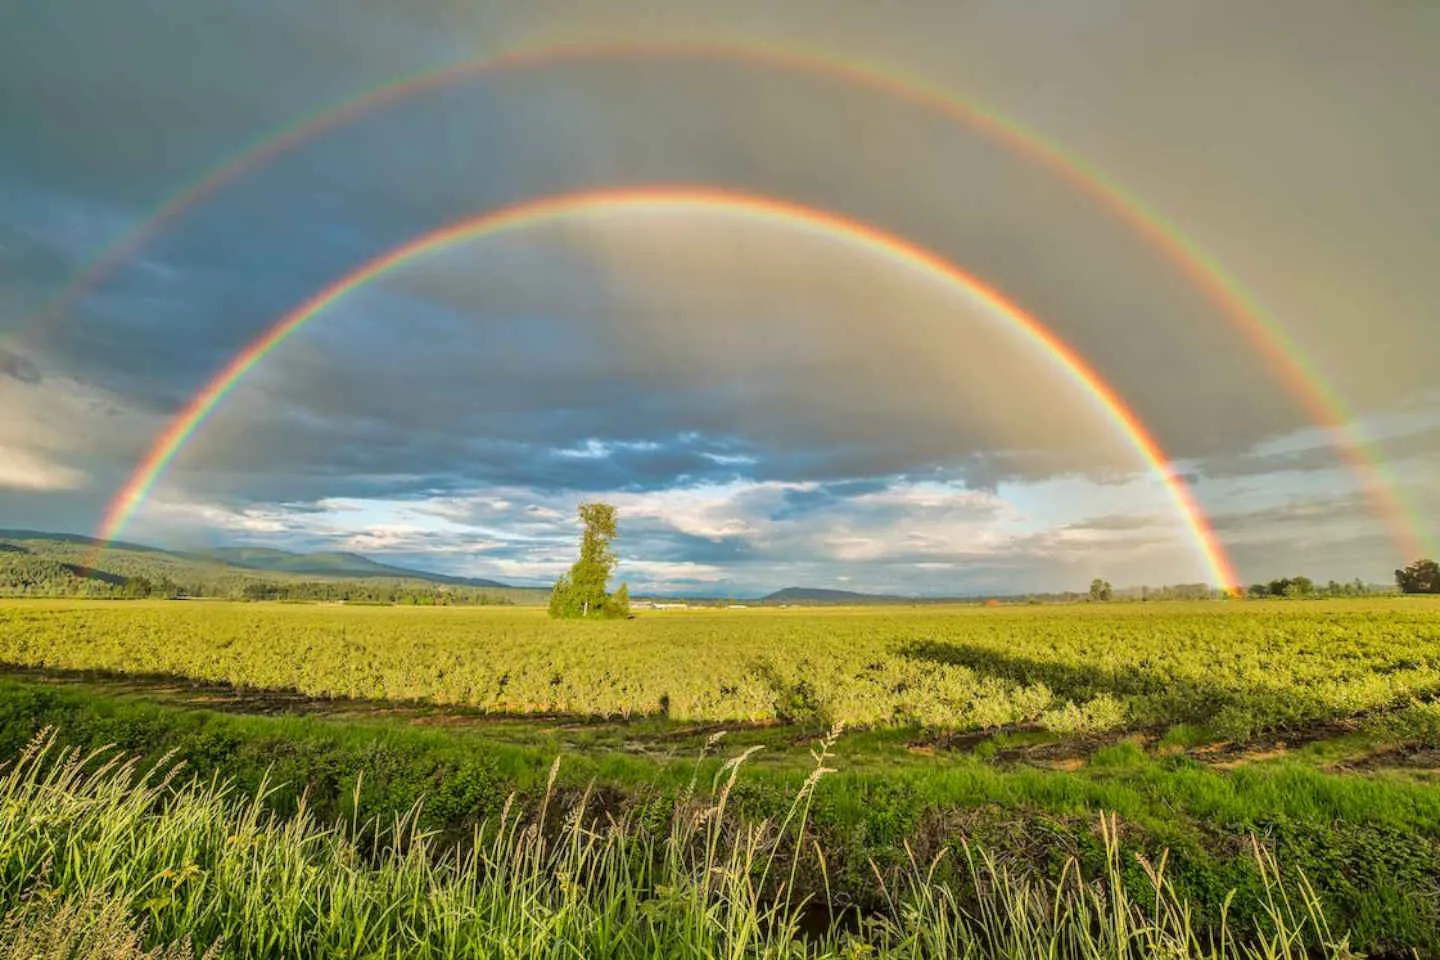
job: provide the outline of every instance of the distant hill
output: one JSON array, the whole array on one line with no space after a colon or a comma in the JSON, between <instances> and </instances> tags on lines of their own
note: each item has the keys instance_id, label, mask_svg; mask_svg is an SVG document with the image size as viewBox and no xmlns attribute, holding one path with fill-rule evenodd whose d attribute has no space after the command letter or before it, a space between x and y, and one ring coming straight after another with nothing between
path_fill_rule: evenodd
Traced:
<instances>
[{"instance_id":1,"label":"distant hill","mask_svg":"<svg viewBox=\"0 0 1440 960\"><path fill-rule=\"evenodd\" d=\"M821 605L850 605L924 602L915 598L887 595L870 594L845 590L799 587L787 587L765 596L757 602L765 604Z\"/></svg>"},{"instance_id":2,"label":"distant hill","mask_svg":"<svg viewBox=\"0 0 1440 960\"><path fill-rule=\"evenodd\" d=\"M216 548L193 554L257 570L343 578L382 578L419 580L446 585L511 589L510 585L487 579L458 577L384 564L355 553L341 552L297 553L273 548L241 547Z\"/></svg>"},{"instance_id":3,"label":"distant hill","mask_svg":"<svg viewBox=\"0 0 1440 960\"><path fill-rule=\"evenodd\" d=\"M433 598L443 587L450 602L544 603L549 591L543 588L514 587L493 580L457 577L383 564L357 554L336 552L305 554L260 547L237 547L188 552L122 542L107 544L87 536L24 530L0 530L0 596L128 596L153 590L155 594L242 598L347 599L398 602Z\"/></svg>"},{"instance_id":4,"label":"distant hill","mask_svg":"<svg viewBox=\"0 0 1440 960\"><path fill-rule=\"evenodd\" d=\"M8 542L12 544L19 541L48 542L88 547L92 548L107 545L104 541L85 535L39 531L23 529L0 529L0 542ZM163 554L173 554L174 552L155 547L121 541L114 541L107 544L110 548L127 551Z\"/></svg>"}]
</instances>

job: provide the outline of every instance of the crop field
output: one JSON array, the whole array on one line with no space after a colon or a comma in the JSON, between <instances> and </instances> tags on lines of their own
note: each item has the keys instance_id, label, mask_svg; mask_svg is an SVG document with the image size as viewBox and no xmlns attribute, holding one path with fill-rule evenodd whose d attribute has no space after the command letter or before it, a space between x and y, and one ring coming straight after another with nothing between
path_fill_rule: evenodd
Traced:
<instances>
[{"instance_id":1,"label":"crop field","mask_svg":"<svg viewBox=\"0 0 1440 960\"><path fill-rule=\"evenodd\" d=\"M0 808L0 894L24 926L0 929L0 959L63 943L78 957L102 941L175 949L250 942L243 956L426 956L513 955L1126 957L1440 956L1440 603L1393 598L1364 600L642 611L631 621L554 621L537 609L163 601L16 600L0 604L0 748L4 795L32 797ZM138 770L165 757L185 772L142 781ZM554 830L521 829L550 808ZM33 756L24 747L43 729L49 745ZM142 757L135 770L103 759Z\"/></svg>"},{"instance_id":2,"label":"crop field","mask_svg":"<svg viewBox=\"0 0 1440 960\"><path fill-rule=\"evenodd\" d=\"M1330 722L1405 705L1440 693L1440 605L1398 599L1339 602L1148 604L993 608L945 607L644 612L632 621L600 623L550 620L539 610L364 607L186 602L15 602L0 606L0 662L62 669L167 675L313 696L423 701L504 713L614 718L659 715L678 721L741 724L783 722L966 731L1029 726L1058 733L1092 733L1198 724L1230 739Z\"/></svg>"}]
</instances>

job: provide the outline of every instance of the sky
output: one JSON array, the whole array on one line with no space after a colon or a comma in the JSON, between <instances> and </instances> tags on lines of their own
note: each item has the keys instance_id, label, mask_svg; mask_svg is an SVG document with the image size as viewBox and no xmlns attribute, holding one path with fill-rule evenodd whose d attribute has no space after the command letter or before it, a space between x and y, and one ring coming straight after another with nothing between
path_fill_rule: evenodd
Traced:
<instances>
[{"instance_id":1,"label":"sky","mask_svg":"<svg viewBox=\"0 0 1440 960\"><path fill-rule=\"evenodd\" d=\"M1019 305L1093 368L1161 447L1245 582L1287 575L1380 581L1440 540L1440 184L1440 5L1339 0L1034 2L485 2L54 0L0 11L0 487L0 527L89 533L167 425L232 359L301 303L366 262L460 219L563 192L680 185L744 192L863 223L944 259ZM714 205L597 206L425 251L332 302L254 366L195 431L119 533L126 540L182 547L239 544L351 552L440 572L543 585L574 559L577 503L600 498L620 508L619 575L637 591L750 595L790 585L933 595L1084 589L1095 576L1126 586L1214 579L1163 482L1102 402L977 293L844 233ZM302 120L432 70L553 48L378 102L268 152L157 222L154 215L190 186ZM1284 339L1281 360L1259 348L1203 277L1221 274ZM1356 437L1380 470L1357 471L1344 449ZM1087 179L1138 211L1123 215ZM1317 416L1317 390L1341 417ZM1286 362L1312 372L1299 390Z\"/></svg>"}]
</instances>

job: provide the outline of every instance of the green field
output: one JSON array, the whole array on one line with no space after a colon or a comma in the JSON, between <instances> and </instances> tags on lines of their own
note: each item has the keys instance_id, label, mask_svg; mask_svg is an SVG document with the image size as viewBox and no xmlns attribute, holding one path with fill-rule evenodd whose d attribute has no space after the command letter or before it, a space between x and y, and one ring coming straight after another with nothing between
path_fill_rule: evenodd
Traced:
<instances>
[{"instance_id":1,"label":"green field","mask_svg":"<svg viewBox=\"0 0 1440 960\"><path fill-rule=\"evenodd\" d=\"M0 661L58 668L170 675L326 697L429 701L501 713L547 713L600 718L662 715L685 722L745 723L800 722L864 727L895 726L952 732L1032 726L1066 734L1201 724L1230 739L1301 728L1397 707L1440 690L1440 607L1418 599L1345 602L1138 604L1021 607L881 608L648 612L626 622L552 621L537 609L402 608L185 602L13 603L0 607Z\"/></svg>"},{"instance_id":2,"label":"green field","mask_svg":"<svg viewBox=\"0 0 1440 960\"><path fill-rule=\"evenodd\" d=\"M1038 945L973 948L973 956L1197 956L1223 926L1262 957L1276 924L1252 842L1285 871L1298 905L1302 871L1340 940L1374 954L1437 956L1440 914L1440 603L1396 600L645 611L632 621L551 621L536 609L162 602L8 601L0 610L0 750L11 757L46 725L65 743L185 762L177 784L217 777L235 784L232 795L185 794L159 872L257 870L208 840L250 814L243 799L268 784L264 808L283 819L251 848L255 856L365 888L351 906L388 918L365 933L356 917L334 918L328 934L372 945L349 955L503 955L478 946L427 949L446 940L430 926L468 917L509 882L454 864L475 829L513 811L553 806L625 824L624 856L608 848L603 890L529 890L533 900L510 940L544 938L536 917L559 911L569 956L785 955L795 930L814 921L784 890L865 919L808 935L811 953L943 956L960 952L958 939L921 946L918 930L970 917L976 942L1000 935L976 917L987 889L1082 907L1061 880L1070 862L1146 910L1157 901L1143 864L1168 856L1166 897L1192 912L1194 944L1048 952ZM301 919L271 916L228 886L158 900L126 878L119 922L172 942L192 913L228 939L247 923L275 926L278 946L235 956L338 955L299 933L315 926L316 888L296 893ZM649 838L687 829L689 784L708 802L725 758L754 750L728 797L719 849L681 863ZM327 826L402 816L427 831L425 867L366 860L372 873L347 875L354 836L326 833ZM693 887L755 829L780 863L743 897ZM11 849L71 850L84 831L13 822ZM113 885L60 860L48 878L70 904ZM95 812L136 792L76 780L72 809ZM729 910L767 932L741 949L704 918ZM845 725L825 764L836 769L808 793L813 744L834 724ZM646 942L650 912L671 909L689 944ZM122 829L90 824L120 859L145 833L139 820ZM1072 945L1110 922L1033 920ZM965 856L983 850L1007 873L1004 883ZM15 854L3 874L10 903L22 893ZM387 900L387 884L410 885L405 908ZM1313 929L1301 938L1322 956L1336 954ZM803 797L804 843L795 823L778 828ZM537 852L506 848L506 861L531 863ZM1097 827L1106 812L1119 818L1109 842ZM687 891L667 906L651 904L658 891ZM454 886L469 883L477 901L458 903Z\"/></svg>"}]
</instances>

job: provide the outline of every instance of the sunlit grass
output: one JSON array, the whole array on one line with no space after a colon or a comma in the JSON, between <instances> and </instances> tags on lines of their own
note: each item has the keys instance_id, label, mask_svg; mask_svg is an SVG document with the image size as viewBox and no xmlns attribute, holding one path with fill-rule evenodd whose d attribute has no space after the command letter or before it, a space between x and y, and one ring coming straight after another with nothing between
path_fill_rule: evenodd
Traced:
<instances>
[{"instance_id":1,"label":"sunlit grass","mask_svg":"<svg viewBox=\"0 0 1440 960\"><path fill-rule=\"evenodd\" d=\"M36 739L0 780L0 903L8 918L0 936L7 957L33 956L40 941L74 947L55 956L137 957L178 943L240 957L730 957L1213 958L1347 957L1347 938L1328 927L1317 897L1302 874L1284 874L1260 843L1251 850L1262 880L1250 913L1260 923L1203 928L1167 876L1165 854L1131 860L1121 857L1117 821L1101 818L1105 870L1087 878L1073 859L1054 877L1036 877L961 839L926 861L911 853L900 871L873 869L883 907L849 918L826 894L800 895L796 877L802 858L824 877L826 855L808 828L815 798L825 787L833 736L817 745L813 768L780 818L746 822L731 807L747 754L724 760L711 783L692 783L660 822L601 813L585 792L563 804L551 783L532 812L511 804L461 844L448 844L421 828L418 808L391 820L320 822L304 808L289 817L273 814L262 791L250 796L161 764L142 775L138 764L108 750L86 755L61 749L49 733ZM1124 879L1139 871L1146 893L1135 897Z\"/></svg>"}]
</instances>

